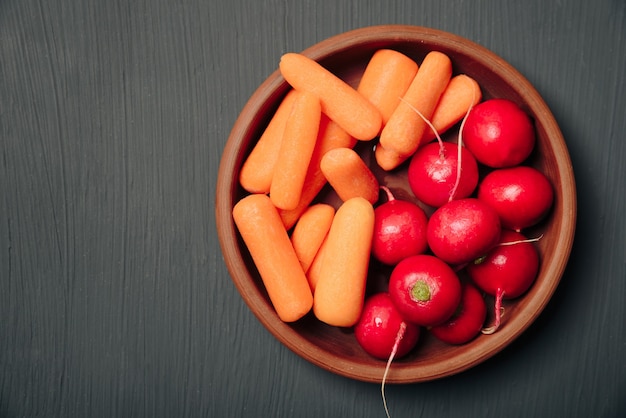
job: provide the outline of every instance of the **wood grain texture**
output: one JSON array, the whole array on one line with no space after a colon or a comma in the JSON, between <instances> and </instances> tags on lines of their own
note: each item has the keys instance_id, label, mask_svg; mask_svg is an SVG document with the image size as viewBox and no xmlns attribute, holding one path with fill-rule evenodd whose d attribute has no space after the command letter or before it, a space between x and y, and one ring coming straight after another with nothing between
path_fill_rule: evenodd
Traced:
<instances>
[{"instance_id":1,"label":"wood grain texture","mask_svg":"<svg viewBox=\"0 0 626 418\"><path fill-rule=\"evenodd\" d=\"M300 50L337 33L367 25L394 23L424 25L457 33L490 48L517 67L538 88L558 119L571 152L579 190L579 221L572 259L559 289L544 314L519 340L493 359L461 375L426 384L387 387L391 416L446 417L614 417L626 415L626 309L625 167L626 97L626 3L620 0L554 2L509 0L394 2L322 0L316 2L161 0L152 1L40 0L4 0L0 2L0 417L376 417L384 415L378 386L351 381L313 367L280 345L252 316L229 279L217 241L213 207L219 157L235 118L256 87L276 68L281 53Z\"/></svg>"}]
</instances>

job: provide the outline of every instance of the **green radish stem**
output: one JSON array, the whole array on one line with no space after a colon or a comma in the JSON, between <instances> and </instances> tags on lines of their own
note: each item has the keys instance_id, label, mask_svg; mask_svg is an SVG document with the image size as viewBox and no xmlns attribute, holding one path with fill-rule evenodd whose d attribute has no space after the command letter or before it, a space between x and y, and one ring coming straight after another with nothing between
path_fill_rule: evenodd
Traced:
<instances>
[{"instance_id":1,"label":"green radish stem","mask_svg":"<svg viewBox=\"0 0 626 418\"><path fill-rule=\"evenodd\" d=\"M388 408L386 400L385 391L385 382L392 362L397 352L400 343L403 337L407 327L406 322L402 321L394 342L394 344L386 365L381 384L381 392L383 403L387 418L390 418L390 414Z\"/></svg>"},{"instance_id":2,"label":"green radish stem","mask_svg":"<svg viewBox=\"0 0 626 418\"><path fill-rule=\"evenodd\" d=\"M415 300L421 302L426 302L430 300L431 295L429 286L423 280L417 280L411 289L411 297Z\"/></svg>"}]
</instances>

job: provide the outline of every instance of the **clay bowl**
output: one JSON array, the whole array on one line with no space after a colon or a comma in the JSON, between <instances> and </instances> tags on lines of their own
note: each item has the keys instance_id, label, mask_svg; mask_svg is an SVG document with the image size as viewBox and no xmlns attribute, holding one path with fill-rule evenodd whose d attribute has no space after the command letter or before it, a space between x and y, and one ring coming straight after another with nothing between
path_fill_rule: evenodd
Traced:
<instances>
[{"instance_id":1,"label":"clay bowl","mask_svg":"<svg viewBox=\"0 0 626 418\"><path fill-rule=\"evenodd\" d=\"M576 189L569 153L557 123L540 95L526 79L508 63L485 48L455 35L422 27L391 25L364 28L334 36L301 52L314 59L355 87L369 59L376 50L383 48L397 49L420 63L427 52L437 50L446 53L452 60L455 73L464 73L476 79L482 87L484 98L498 97L511 99L528 112L534 119L538 141L535 151L527 163L538 168L548 176L556 191L554 207L548 218L531 231L526 231L529 236L544 235L537 244L541 257L540 272L532 288L522 297L504 302L506 315L499 330L493 335L480 335L470 343L458 346L446 345L424 331L416 349L408 356L394 361L387 383L412 383L438 379L464 371L494 356L524 332L542 312L557 287L567 263L574 237L576 210ZM245 302L261 323L283 344L301 357L322 368L342 376L368 382L381 382L386 362L371 358L358 345L351 330L328 326L315 319L312 314L295 323L288 324L280 321L274 311L253 263L232 221L231 211L235 203L246 194L237 181L240 168L289 87L276 70L261 85L248 101L235 123L224 150L219 169L216 197L216 219L219 239L226 264L233 281ZM373 167L381 183L391 188L398 198L413 199L406 182L406 166L387 174ZM390 270L373 262L370 266L369 290L384 284ZM320 201L337 202L332 191L324 189L319 196ZM357 147L366 161L370 161L371 146Z\"/></svg>"}]
</instances>

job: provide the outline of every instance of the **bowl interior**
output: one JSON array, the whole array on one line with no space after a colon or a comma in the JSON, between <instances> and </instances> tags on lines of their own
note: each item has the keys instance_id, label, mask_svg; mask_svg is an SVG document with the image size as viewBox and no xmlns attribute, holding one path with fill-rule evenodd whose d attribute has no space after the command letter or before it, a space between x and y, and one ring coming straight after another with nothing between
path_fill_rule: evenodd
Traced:
<instances>
[{"instance_id":1,"label":"bowl interior","mask_svg":"<svg viewBox=\"0 0 626 418\"><path fill-rule=\"evenodd\" d=\"M303 52L355 87L373 53L380 48L395 49L420 62L429 51L438 50L450 56L455 74L464 73L476 79L482 88L484 99L495 97L509 98L518 104L534 118L537 137L537 148L526 163L539 169L547 175L555 188L555 204L548 218L531 230L523 231L529 236L544 236L537 244L542 259L537 281L528 292L520 298L505 301L506 316L500 329L494 335L480 335L470 343L458 346L448 345L423 332L417 348L410 355L395 361L387 379L388 383L411 383L435 379L458 373L486 360L501 350L527 328L542 311L557 287L566 265L573 241L576 215L576 201L574 177L568 152L558 125L540 95L526 79L505 61L488 50L470 41L448 33L422 27L391 25L359 29L330 38L307 49ZM219 239L225 261L234 283L253 313L276 338L303 358L331 372L361 381L380 382L386 363L372 358L359 347L351 330L328 326L315 319L312 314L293 324L284 324L276 315L252 261L233 224L231 213L233 205L247 193L238 185L239 170L282 98L290 88L277 70L255 92L243 109L232 130L223 153L218 175L216 202L216 219ZM375 173L380 183L389 187L399 199L415 200L406 182L406 164L389 173L376 168L370 143L359 143L356 148ZM371 261L368 291L383 290L391 269ZM317 199L337 205L339 200L327 186ZM421 205L428 211L433 209Z\"/></svg>"}]
</instances>

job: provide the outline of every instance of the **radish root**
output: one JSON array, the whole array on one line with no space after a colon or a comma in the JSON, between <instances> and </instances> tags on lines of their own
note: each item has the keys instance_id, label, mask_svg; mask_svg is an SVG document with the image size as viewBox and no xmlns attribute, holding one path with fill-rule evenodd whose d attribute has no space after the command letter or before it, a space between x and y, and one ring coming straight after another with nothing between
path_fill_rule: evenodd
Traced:
<instances>
[{"instance_id":1,"label":"radish root","mask_svg":"<svg viewBox=\"0 0 626 418\"><path fill-rule=\"evenodd\" d=\"M464 116L460 126L458 140L457 169L455 184L450 192L449 201L453 200L461 180L461 168L462 148L463 144L462 137L462 132L466 121L473 106L470 104ZM440 157L443 158L444 154L443 141L434 125L416 108L401 97L400 100L404 102L408 107L419 115L435 134L440 147Z\"/></svg>"},{"instance_id":2,"label":"radish root","mask_svg":"<svg viewBox=\"0 0 626 418\"><path fill-rule=\"evenodd\" d=\"M473 106L470 104L464 117L462 121L459 129L457 153L457 170L455 184L451 192L449 197L449 201L453 200L459 186L461 178L462 164L461 165L462 155L462 150L463 142L462 135L465 124L468 117ZM472 93L473 98L472 103L474 100L474 93Z\"/></svg>"},{"instance_id":3,"label":"radish root","mask_svg":"<svg viewBox=\"0 0 626 418\"><path fill-rule=\"evenodd\" d=\"M543 239L543 235L542 233L539 237L522 240L513 241L509 242L500 243L499 245L502 246L506 246L513 245L521 243L530 243L539 241L542 237Z\"/></svg>"},{"instance_id":4,"label":"radish root","mask_svg":"<svg viewBox=\"0 0 626 418\"><path fill-rule=\"evenodd\" d=\"M391 418L388 408L386 400L385 391L385 384L388 373L392 362L397 352L400 342L404 336L405 331L407 326L403 320L400 325L393 347L387 362L383 376L381 384L381 392L383 403L387 418Z\"/></svg>"},{"instance_id":5,"label":"radish root","mask_svg":"<svg viewBox=\"0 0 626 418\"><path fill-rule=\"evenodd\" d=\"M486 335L490 335L496 332L500 326L502 317L504 316L505 310L502 305L502 301L505 294L504 290L500 288L496 291L495 306L495 318L494 323L491 327L483 328L481 332Z\"/></svg>"},{"instance_id":6,"label":"radish root","mask_svg":"<svg viewBox=\"0 0 626 418\"><path fill-rule=\"evenodd\" d=\"M404 102L410 109L417 113L430 128L434 133L440 146L440 150L443 155L443 141L440 136L437 130L431 122L416 108L407 101L404 98L400 97L400 100Z\"/></svg>"},{"instance_id":7,"label":"radish root","mask_svg":"<svg viewBox=\"0 0 626 418\"><path fill-rule=\"evenodd\" d=\"M395 200L395 196L393 195L391 191L387 186L381 185L380 188L381 189L385 192L386 196L387 196L388 202Z\"/></svg>"}]
</instances>

